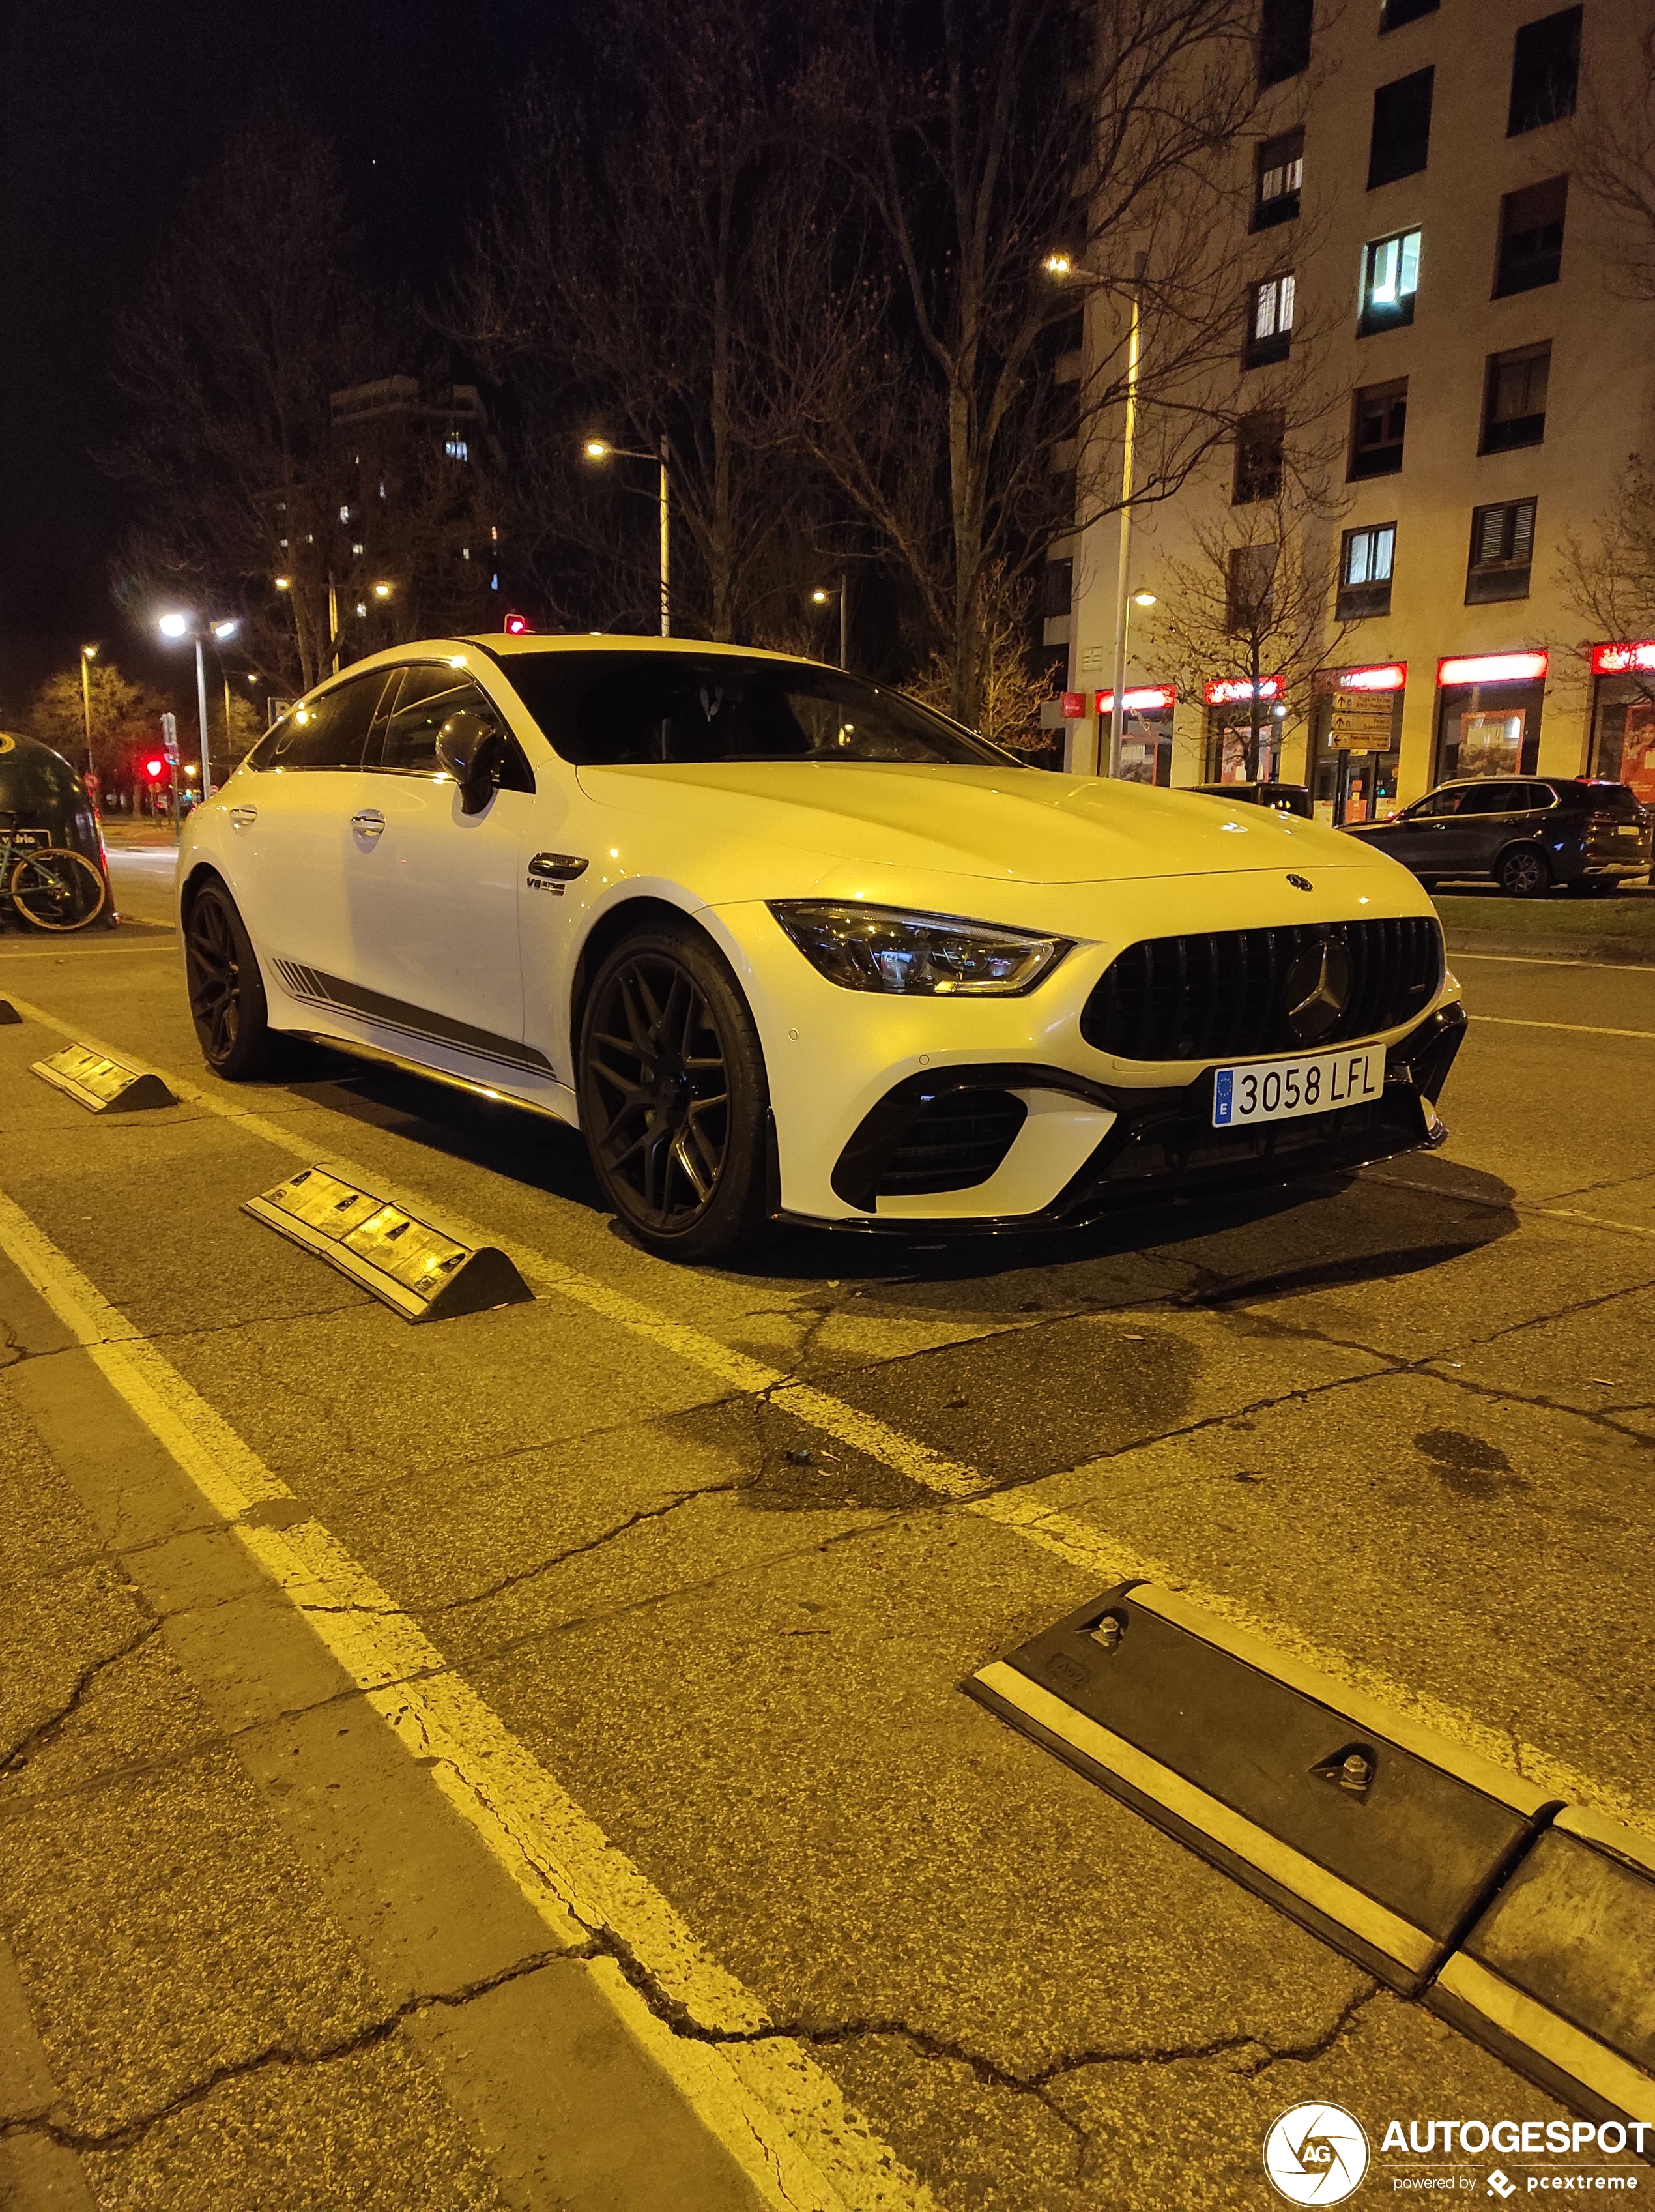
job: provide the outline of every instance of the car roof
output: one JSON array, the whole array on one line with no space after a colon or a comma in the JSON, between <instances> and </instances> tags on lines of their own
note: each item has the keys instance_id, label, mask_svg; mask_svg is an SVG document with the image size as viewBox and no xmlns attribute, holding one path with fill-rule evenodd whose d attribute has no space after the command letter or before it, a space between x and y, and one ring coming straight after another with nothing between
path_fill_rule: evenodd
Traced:
<instances>
[{"instance_id":1,"label":"car roof","mask_svg":"<svg viewBox=\"0 0 1655 2212\"><path fill-rule=\"evenodd\" d=\"M521 653L549 651L573 651L599 647L654 653L739 657L825 667L832 665L801 654L779 653L765 648L691 638L617 633L537 633L533 631L518 634L477 634L450 641L476 646L503 660ZM397 649L403 652L420 650L417 645Z\"/></svg>"}]
</instances>

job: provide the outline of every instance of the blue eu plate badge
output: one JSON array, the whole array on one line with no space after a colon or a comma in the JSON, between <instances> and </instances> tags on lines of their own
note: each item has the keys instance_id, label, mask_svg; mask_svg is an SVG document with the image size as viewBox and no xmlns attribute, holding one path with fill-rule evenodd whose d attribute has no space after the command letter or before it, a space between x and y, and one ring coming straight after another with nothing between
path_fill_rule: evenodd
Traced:
<instances>
[{"instance_id":1,"label":"blue eu plate badge","mask_svg":"<svg viewBox=\"0 0 1655 2212\"><path fill-rule=\"evenodd\" d=\"M1233 1106L1234 1070L1221 1070L1216 1074L1213 1120L1213 1126L1224 1126L1231 1122Z\"/></svg>"}]
</instances>

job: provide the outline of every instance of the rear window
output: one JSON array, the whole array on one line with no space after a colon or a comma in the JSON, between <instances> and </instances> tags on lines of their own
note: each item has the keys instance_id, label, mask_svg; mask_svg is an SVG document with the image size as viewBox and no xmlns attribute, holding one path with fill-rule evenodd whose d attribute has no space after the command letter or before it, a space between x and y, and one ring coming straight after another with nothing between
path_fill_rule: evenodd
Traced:
<instances>
[{"instance_id":1,"label":"rear window","mask_svg":"<svg viewBox=\"0 0 1655 2212\"><path fill-rule=\"evenodd\" d=\"M838 761L969 764L1002 769L1021 766L1013 757L901 696L845 673L804 665L720 655L600 649L515 654L504 665L510 680L555 750L572 764L606 766L736 762Z\"/></svg>"},{"instance_id":2,"label":"rear window","mask_svg":"<svg viewBox=\"0 0 1655 2212\"><path fill-rule=\"evenodd\" d=\"M1574 806L1584 806L1592 812L1610 815L1616 822L1638 823L1642 819L1642 809L1635 793L1628 785L1608 781L1583 781L1562 787L1559 795L1566 804Z\"/></svg>"}]
</instances>

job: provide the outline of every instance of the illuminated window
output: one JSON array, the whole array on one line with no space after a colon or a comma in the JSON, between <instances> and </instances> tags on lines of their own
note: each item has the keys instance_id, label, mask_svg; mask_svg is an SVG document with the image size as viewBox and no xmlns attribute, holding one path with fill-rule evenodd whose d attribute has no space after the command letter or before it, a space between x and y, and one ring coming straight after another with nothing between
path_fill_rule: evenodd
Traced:
<instances>
[{"instance_id":1,"label":"illuminated window","mask_svg":"<svg viewBox=\"0 0 1655 2212\"><path fill-rule=\"evenodd\" d=\"M1348 531L1343 539L1337 609L1337 619L1350 622L1390 612L1396 532L1394 522Z\"/></svg>"},{"instance_id":2,"label":"illuminated window","mask_svg":"<svg viewBox=\"0 0 1655 2212\"><path fill-rule=\"evenodd\" d=\"M1418 286L1422 247L1422 232L1417 228L1370 243L1366 249L1359 334L1366 335L1412 323Z\"/></svg>"},{"instance_id":3,"label":"illuminated window","mask_svg":"<svg viewBox=\"0 0 1655 2212\"><path fill-rule=\"evenodd\" d=\"M1299 215L1303 175L1304 131L1300 129L1264 142L1258 149L1252 228L1258 231L1294 218Z\"/></svg>"},{"instance_id":4,"label":"illuminated window","mask_svg":"<svg viewBox=\"0 0 1655 2212\"><path fill-rule=\"evenodd\" d=\"M452 459L464 462L469 460L469 441L458 432L450 432L446 437L444 448L446 455Z\"/></svg>"},{"instance_id":5,"label":"illuminated window","mask_svg":"<svg viewBox=\"0 0 1655 2212\"><path fill-rule=\"evenodd\" d=\"M1248 367L1285 360L1289 353L1295 304L1296 287L1294 275L1285 273L1250 287L1248 333L1244 358Z\"/></svg>"}]
</instances>

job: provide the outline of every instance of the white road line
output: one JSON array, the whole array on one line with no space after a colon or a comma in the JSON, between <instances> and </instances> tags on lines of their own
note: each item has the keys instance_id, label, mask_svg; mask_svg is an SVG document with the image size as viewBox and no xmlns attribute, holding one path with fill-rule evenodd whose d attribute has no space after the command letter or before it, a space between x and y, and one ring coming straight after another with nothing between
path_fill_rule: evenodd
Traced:
<instances>
[{"instance_id":1,"label":"white road line","mask_svg":"<svg viewBox=\"0 0 1655 2212\"><path fill-rule=\"evenodd\" d=\"M0 1249L12 1260L411 1753L426 1768L567 1949L591 1931L613 1933L663 1992L705 2028L743 2037L770 2025L765 2008L719 1965L668 1902L582 1811L402 1610L319 1523L310 1520L275 1531L243 1516L259 1501L293 1495L214 1409L8 1196L0 1192ZM653 2014L611 1959L586 1963L617 2012L775 2212L940 2212L932 2194L868 2129L803 2045L786 2036L718 2045L679 2036Z\"/></svg>"},{"instance_id":2,"label":"white road line","mask_svg":"<svg viewBox=\"0 0 1655 2212\"><path fill-rule=\"evenodd\" d=\"M408 1208L470 1243L493 1243L505 1251L530 1283L578 1302L743 1391L762 1395L915 1481L1097 1577L1101 1584L1138 1578L1171 1588L1319 1670L1394 1706L1496 1764L1655 1835L1655 1808L1642 1809L1619 1786L1585 1775L1537 1747L1528 1744L1340 1651L1313 1643L1279 1621L1266 1620L1162 1562L1137 1553L1090 1523L1039 1504L1040 1484L984 1497L991 1479L973 1468L942 1458L920 1442L810 1386L792 1382L786 1376L529 1246L502 1237L379 1173L337 1155L318 1155L308 1138L253 1114L244 1114L166 1069L156 1068L181 1099L197 1103L288 1152ZM110 1046L15 1000L20 1012L130 1066L144 1066L129 1049Z\"/></svg>"},{"instance_id":3,"label":"white road line","mask_svg":"<svg viewBox=\"0 0 1655 2212\"><path fill-rule=\"evenodd\" d=\"M1495 1017L1485 1014L1476 1014L1470 1017L1473 1025L1523 1026L1533 1029L1629 1038L1655 1042L1655 1031L1607 1027L1549 1021Z\"/></svg>"},{"instance_id":4,"label":"white road line","mask_svg":"<svg viewBox=\"0 0 1655 2212\"><path fill-rule=\"evenodd\" d=\"M1525 964L1550 967L1587 968L1610 972L1639 974L1655 979L1655 962L1616 963L1585 959L1513 955L1453 949L1451 945L1448 954L1450 961L1476 960L1502 964Z\"/></svg>"}]
</instances>

